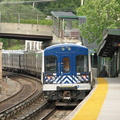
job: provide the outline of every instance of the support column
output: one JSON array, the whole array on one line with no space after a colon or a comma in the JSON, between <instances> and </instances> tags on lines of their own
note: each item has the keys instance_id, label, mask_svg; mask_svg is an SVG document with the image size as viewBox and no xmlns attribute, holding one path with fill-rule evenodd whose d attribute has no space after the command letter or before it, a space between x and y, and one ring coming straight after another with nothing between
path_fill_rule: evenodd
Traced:
<instances>
[{"instance_id":1,"label":"support column","mask_svg":"<svg viewBox=\"0 0 120 120\"><path fill-rule=\"evenodd\" d=\"M0 82L2 79L2 47L3 43L1 41L0 43Z\"/></svg>"},{"instance_id":2,"label":"support column","mask_svg":"<svg viewBox=\"0 0 120 120\"><path fill-rule=\"evenodd\" d=\"M119 56L118 61L118 67L119 65L118 70L118 75L120 78L120 46L118 49L118 58Z\"/></svg>"}]
</instances>

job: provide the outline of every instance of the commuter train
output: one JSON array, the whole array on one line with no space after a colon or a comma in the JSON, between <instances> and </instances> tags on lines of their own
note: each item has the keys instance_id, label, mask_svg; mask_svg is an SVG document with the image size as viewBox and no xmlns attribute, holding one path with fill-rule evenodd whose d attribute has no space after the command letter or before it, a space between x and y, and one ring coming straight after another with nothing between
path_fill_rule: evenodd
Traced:
<instances>
[{"instance_id":1,"label":"commuter train","mask_svg":"<svg viewBox=\"0 0 120 120\"><path fill-rule=\"evenodd\" d=\"M6 70L24 73L29 74L40 77L41 75L41 80L43 84L43 88L44 96L48 101L56 101L56 106L63 105L68 105L72 104L75 105L79 102L78 101L82 100L91 89L92 77L90 59L89 53L88 49L84 46L72 44L57 44L59 45L55 45L48 47L42 51L34 51L30 52L24 51L3 51L2 57L3 61L3 69Z\"/></svg>"},{"instance_id":2,"label":"commuter train","mask_svg":"<svg viewBox=\"0 0 120 120\"><path fill-rule=\"evenodd\" d=\"M40 77L41 75L42 61L42 57L43 51L32 51L16 50L2 50L2 69L7 71L20 73L24 73L26 74L35 76Z\"/></svg>"}]
</instances>

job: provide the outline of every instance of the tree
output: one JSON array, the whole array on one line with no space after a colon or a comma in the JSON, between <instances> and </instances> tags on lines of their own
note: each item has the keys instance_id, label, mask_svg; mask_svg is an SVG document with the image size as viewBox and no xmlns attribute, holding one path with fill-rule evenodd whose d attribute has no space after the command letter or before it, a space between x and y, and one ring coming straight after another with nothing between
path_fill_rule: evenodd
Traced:
<instances>
[{"instance_id":1,"label":"tree","mask_svg":"<svg viewBox=\"0 0 120 120\"><path fill-rule=\"evenodd\" d=\"M37 8L39 8L43 13L49 15L47 14L51 15L51 11L69 11L75 13L76 11L76 7L77 9L80 5L80 0L56 0L58 1L51 2L37 3L35 4L37 4Z\"/></svg>"},{"instance_id":2,"label":"tree","mask_svg":"<svg viewBox=\"0 0 120 120\"><path fill-rule=\"evenodd\" d=\"M120 27L120 1L118 0L84 0L84 5L80 6L77 10L77 15L84 16L86 16L87 20L86 23L80 25L80 28L82 36L86 39L88 39L89 42L94 42L95 40L98 44L102 39L102 33L105 28L111 28L115 29Z\"/></svg>"}]
</instances>

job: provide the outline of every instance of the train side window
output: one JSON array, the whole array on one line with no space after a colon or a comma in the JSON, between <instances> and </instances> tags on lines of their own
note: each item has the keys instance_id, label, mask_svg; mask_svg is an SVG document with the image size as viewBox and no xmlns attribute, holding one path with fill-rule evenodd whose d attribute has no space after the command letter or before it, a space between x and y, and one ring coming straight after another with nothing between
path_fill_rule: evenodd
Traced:
<instances>
[{"instance_id":1,"label":"train side window","mask_svg":"<svg viewBox=\"0 0 120 120\"><path fill-rule=\"evenodd\" d=\"M70 59L68 57L64 57L63 60L63 71L66 73L70 71Z\"/></svg>"},{"instance_id":2,"label":"train side window","mask_svg":"<svg viewBox=\"0 0 120 120\"><path fill-rule=\"evenodd\" d=\"M57 68L56 62L57 64L57 57L55 56L45 56L45 73L56 73L56 68L57 70L56 66Z\"/></svg>"},{"instance_id":3,"label":"train side window","mask_svg":"<svg viewBox=\"0 0 120 120\"><path fill-rule=\"evenodd\" d=\"M86 55L77 55L76 58L76 62L77 72L87 72L88 70L88 56Z\"/></svg>"}]
</instances>

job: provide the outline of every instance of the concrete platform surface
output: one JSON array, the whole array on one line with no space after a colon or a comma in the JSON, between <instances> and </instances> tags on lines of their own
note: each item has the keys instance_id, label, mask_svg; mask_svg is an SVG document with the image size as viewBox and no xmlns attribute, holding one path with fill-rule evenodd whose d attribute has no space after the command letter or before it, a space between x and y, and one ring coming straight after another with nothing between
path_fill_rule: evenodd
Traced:
<instances>
[{"instance_id":1,"label":"concrete platform surface","mask_svg":"<svg viewBox=\"0 0 120 120\"><path fill-rule=\"evenodd\" d=\"M109 85L108 86L108 92L106 98L104 102L101 110L97 120L120 120L120 78L106 78L107 81Z\"/></svg>"},{"instance_id":2,"label":"concrete platform surface","mask_svg":"<svg viewBox=\"0 0 120 120\"><path fill-rule=\"evenodd\" d=\"M95 86L88 96L77 106L69 116L64 119L67 120L120 120L120 78L96 78L96 84Z\"/></svg>"}]
</instances>

